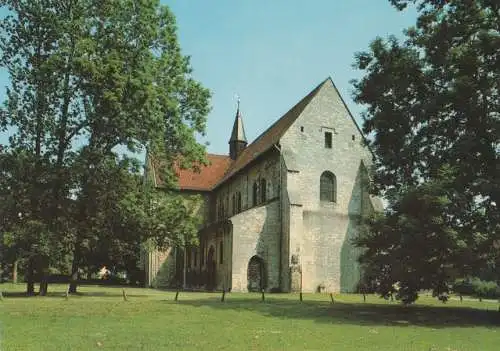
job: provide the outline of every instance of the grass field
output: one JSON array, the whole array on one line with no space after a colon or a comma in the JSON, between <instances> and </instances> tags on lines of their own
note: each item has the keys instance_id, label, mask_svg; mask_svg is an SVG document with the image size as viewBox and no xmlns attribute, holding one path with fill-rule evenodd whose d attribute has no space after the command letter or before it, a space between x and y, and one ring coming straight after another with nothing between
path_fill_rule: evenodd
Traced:
<instances>
[{"instance_id":1,"label":"grass field","mask_svg":"<svg viewBox=\"0 0 500 351\"><path fill-rule=\"evenodd\" d=\"M266 294L266 302L260 302L260 294L227 294L225 302L220 302L220 294L181 292L177 302L173 301L175 293L149 289L127 288L128 301L123 301L121 288L86 286L79 288L81 293L66 300L63 293L65 285L49 285L50 296L26 298L20 295L24 285L0 284L0 290L4 292L4 300L0 302L0 350L254 350L444 350L500 350L500 315L497 303L465 300L461 303L455 300L443 304L429 297L422 297L416 305L405 307L369 295L365 304L361 295L335 295L335 304L331 303L328 295L305 294L302 304L295 294Z\"/></svg>"}]
</instances>

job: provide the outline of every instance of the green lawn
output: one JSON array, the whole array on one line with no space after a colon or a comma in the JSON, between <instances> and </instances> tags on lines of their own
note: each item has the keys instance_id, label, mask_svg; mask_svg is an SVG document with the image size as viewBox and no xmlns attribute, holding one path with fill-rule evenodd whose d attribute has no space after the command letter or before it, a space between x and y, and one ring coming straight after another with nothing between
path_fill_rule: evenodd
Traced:
<instances>
[{"instance_id":1,"label":"green lawn","mask_svg":"<svg viewBox=\"0 0 500 351\"><path fill-rule=\"evenodd\" d=\"M63 297L64 285L49 285L50 296L26 298L14 293L24 290L24 285L0 284L5 297L0 303L0 350L247 350L481 350L500 350L500 315L497 302L452 301L444 305L432 298L422 297L416 305L405 307L382 300L375 296L368 296L366 304L360 295L335 295L336 304L331 304L329 295L305 294L302 304L295 294L266 294L266 302L261 303L259 294L227 294L225 303L220 303L220 294L200 293L180 293L178 302L173 301L175 293L146 289L127 288L128 301L123 301L121 288L80 287L80 296L71 296L68 301Z\"/></svg>"}]
</instances>

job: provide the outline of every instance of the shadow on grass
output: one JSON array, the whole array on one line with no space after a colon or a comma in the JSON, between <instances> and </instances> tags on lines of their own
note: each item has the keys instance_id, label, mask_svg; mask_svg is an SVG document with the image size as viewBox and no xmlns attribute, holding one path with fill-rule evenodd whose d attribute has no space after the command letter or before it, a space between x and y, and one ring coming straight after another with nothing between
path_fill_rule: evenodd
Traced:
<instances>
[{"instance_id":1,"label":"shadow on grass","mask_svg":"<svg viewBox=\"0 0 500 351\"><path fill-rule=\"evenodd\" d=\"M328 302L316 301L305 301L301 302L288 299L274 297L263 302L257 300L253 301L245 298L233 298L229 295L225 302L221 303L219 299L211 298L192 300L180 300L174 303L196 307L208 307L221 310L249 311L259 313L265 316L287 319L303 319L314 320L320 323L365 325L408 326L422 326L436 328L481 326L495 328L500 327L500 312L493 310L482 310L469 307L435 306L425 306L413 305L409 306L368 303L358 303L336 302L332 304Z\"/></svg>"},{"instance_id":2,"label":"shadow on grass","mask_svg":"<svg viewBox=\"0 0 500 351\"><path fill-rule=\"evenodd\" d=\"M128 290L129 287L117 286L106 286L106 291L99 291L95 290L82 292L80 291L76 293L70 294L70 298L79 297L94 297L113 298L122 297L123 295L122 289L125 289L127 297L131 298L136 297L136 298L147 297L151 294L139 294L129 293ZM33 295L29 295L24 291L2 291L3 296L6 298L31 298L35 297L52 298L62 298L66 296L66 292L59 289L56 291L51 291L49 290L45 296L40 296L38 292Z\"/></svg>"}]
</instances>

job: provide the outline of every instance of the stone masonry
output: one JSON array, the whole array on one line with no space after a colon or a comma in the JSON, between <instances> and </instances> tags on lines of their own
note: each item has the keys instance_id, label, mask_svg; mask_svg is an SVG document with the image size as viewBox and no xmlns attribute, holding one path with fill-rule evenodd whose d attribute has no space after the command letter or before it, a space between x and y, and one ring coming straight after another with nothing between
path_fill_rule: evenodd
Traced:
<instances>
[{"instance_id":1,"label":"stone masonry","mask_svg":"<svg viewBox=\"0 0 500 351\"><path fill-rule=\"evenodd\" d=\"M176 248L167 253L152 252L145 256L148 269L147 285L160 282L168 287L173 276L180 277L185 288L220 289L235 291L247 291L249 287L275 291L334 292L352 292L356 290L360 275L357 259L359 252L350 242L358 234L361 217L381 208L380 200L369 197L367 190L372 155L363 142L363 136L330 78L328 78L289 111L251 144L247 144L239 108L231 136L231 159L221 160L219 155L209 156L219 163L227 161L227 168L212 180L212 184L201 183L195 176L180 174L180 190L203 194L206 199L202 212L206 214L200 230L200 247ZM328 179L329 183L320 183L320 179ZM154 271L159 276L163 274L163 279L154 276ZM214 174L207 169L204 174Z\"/></svg>"}]
</instances>

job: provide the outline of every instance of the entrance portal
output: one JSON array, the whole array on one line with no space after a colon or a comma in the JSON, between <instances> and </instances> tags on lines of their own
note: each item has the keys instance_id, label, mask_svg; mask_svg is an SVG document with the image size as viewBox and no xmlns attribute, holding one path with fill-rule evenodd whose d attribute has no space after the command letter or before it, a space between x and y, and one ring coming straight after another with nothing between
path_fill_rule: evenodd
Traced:
<instances>
[{"instance_id":1,"label":"entrance portal","mask_svg":"<svg viewBox=\"0 0 500 351\"><path fill-rule=\"evenodd\" d=\"M258 256L253 256L249 261L247 273L247 279L248 281L247 288L249 292L260 292L263 288L264 290L266 285L265 279L265 275L264 262L262 258Z\"/></svg>"}]
</instances>

